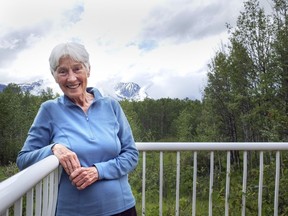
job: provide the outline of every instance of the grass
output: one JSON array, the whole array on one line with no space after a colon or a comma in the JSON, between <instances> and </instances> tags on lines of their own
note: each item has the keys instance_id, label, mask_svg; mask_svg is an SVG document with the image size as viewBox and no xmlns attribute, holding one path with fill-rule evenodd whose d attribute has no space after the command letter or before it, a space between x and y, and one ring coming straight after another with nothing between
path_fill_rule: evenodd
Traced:
<instances>
[{"instance_id":1,"label":"grass","mask_svg":"<svg viewBox=\"0 0 288 216\"><path fill-rule=\"evenodd\" d=\"M17 163L14 163L10 162L9 165L5 166L0 166L0 182L3 181L8 178L19 172L19 170L16 164Z\"/></svg>"},{"instance_id":2,"label":"grass","mask_svg":"<svg viewBox=\"0 0 288 216\"><path fill-rule=\"evenodd\" d=\"M6 179L6 175L4 173L4 168L6 167L0 167L0 182Z\"/></svg>"}]
</instances>

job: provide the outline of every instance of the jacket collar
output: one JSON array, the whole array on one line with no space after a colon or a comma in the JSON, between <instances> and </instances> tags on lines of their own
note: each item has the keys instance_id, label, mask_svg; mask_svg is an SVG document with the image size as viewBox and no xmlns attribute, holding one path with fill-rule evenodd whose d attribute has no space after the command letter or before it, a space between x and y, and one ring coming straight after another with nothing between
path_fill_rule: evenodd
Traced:
<instances>
[{"instance_id":1,"label":"jacket collar","mask_svg":"<svg viewBox=\"0 0 288 216\"><path fill-rule=\"evenodd\" d=\"M97 88L91 87L89 87L85 90L89 93L93 94L94 96L94 98L93 103L102 98L103 98L102 94L100 92ZM65 105L75 105L66 95L62 95L61 97L60 95L60 99L59 97L61 103L63 103Z\"/></svg>"}]
</instances>

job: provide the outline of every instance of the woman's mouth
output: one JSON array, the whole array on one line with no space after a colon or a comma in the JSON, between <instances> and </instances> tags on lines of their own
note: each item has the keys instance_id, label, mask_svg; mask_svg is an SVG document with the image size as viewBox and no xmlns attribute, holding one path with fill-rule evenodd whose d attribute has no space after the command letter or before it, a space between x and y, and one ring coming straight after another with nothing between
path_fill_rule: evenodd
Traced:
<instances>
[{"instance_id":1,"label":"woman's mouth","mask_svg":"<svg viewBox=\"0 0 288 216\"><path fill-rule=\"evenodd\" d=\"M71 89L75 89L79 87L80 85L80 83L76 84L70 85L66 85L67 88Z\"/></svg>"}]
</instances>

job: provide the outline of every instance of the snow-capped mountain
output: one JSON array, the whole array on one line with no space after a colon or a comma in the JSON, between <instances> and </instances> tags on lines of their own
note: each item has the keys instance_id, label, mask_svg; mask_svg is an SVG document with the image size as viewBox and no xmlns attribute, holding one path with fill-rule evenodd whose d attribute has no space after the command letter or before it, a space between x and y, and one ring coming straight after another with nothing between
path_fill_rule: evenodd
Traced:
<instances>
[{"instance_id":1,"label":"snow-capped mountain","mask_svg":"<svg viewBox=\"0 0 288 216\"><path fill-rule=\"evenodd\" d=\"M31 83L21 83L17 84L23 92L27 92L27 91L34 95L40 95L41 91L45 89L44 82L43 80L39 80ZM0 92L2 92L7 86L8 85L2 84L0 84Z\"/></svg>"},{"instance_id":2,"label":"snow-capped mountain","mask_svg":"<svg viewBox=\"0 0 288 216\"><path fill-rule=\"evenodd\" d=\"M106 92L100 92L104 95L108 95L113 97L118 100L128 100L141 101L149 97L147 93L146 92L146 88L142 88L137 84L133 82L129 82L125 83L124 82L120 82L113 86L108 90L106 88ZM29 91L31 94L36 95L40 95L42 91L46 89L48 87L46 83L42 80L39 80L34 82L28 83L23 83L17 84L21 89L24 92ZM0 84L0 92L2 92L7 86L8 85Z\"/></svg>"},{"instance_id":3,"label":"snow-capped mountain","mask_svg":"<svg viewBox=\"0 0 288 216\"><path fill-rule=\"evenodd\" d=\"M17 84L21 89L24 92L28 91L29 92L34 95L40 95L42 91L43 89L44 91L44 82L43 80L39 80L31 83L23 83Z\"/></svg>"},{"instance_id":4,"label":"snow-capped mountain","mask_svg":"<svg viewBox=\"0 0 288 216\"><path fill-rule=\"evenodd\" d=\"M120 100L126 99L127 100L132 100L141 101L148 97L148 95L145 90L145 89L142 88L137 84L133 82L123 83L125 82L120 82L114 86L114 90L117 97Z\"/></svg>"}]
</instances>

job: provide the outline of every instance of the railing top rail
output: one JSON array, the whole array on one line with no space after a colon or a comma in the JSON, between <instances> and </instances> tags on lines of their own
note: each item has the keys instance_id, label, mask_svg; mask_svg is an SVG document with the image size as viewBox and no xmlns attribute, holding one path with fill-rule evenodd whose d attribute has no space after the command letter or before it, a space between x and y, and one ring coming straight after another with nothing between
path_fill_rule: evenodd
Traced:
<instances>
[{"instance_id":1,"label":"railing top rail","mask_svg":"<svg viewBox=\"0 0 288 216\"><path fill-rule=\"evenodd\" d=\"M267 151L288 150L288 142L136 142L136 145L139 151L184 151L188 150L195 151L215 151L220 150L218 151L239 150L245 150L249 151L250 150Z\"/></svg>"},{"instance_id":2,"label":"railing top rail","mask_svg":"<svg viewBox=\"0 0 288 216\"><path fill-rule=\"evenodd\" d=\"M45 177L59 166L59 162L56 156L52 155L48 157L29 167L29 169L25 169L6 180L0 183L0 204L1 202L0 209L0 213L6 209L10 207L11 203L15 202L21 197L29 190L32 188ZM22 186L25 185L25 187Z\"/></svg>"}]
</instances>

